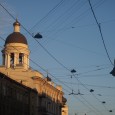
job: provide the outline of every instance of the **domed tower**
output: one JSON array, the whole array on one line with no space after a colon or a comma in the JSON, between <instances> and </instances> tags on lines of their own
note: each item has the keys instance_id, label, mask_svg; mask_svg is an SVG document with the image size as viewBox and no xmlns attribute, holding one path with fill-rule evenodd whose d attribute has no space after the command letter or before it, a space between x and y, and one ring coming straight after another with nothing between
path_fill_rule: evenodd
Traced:
<instances>
[{"instance_id":1,"label":"domed tower","mask_svg":"<svg viewBox=\"0 0 115 115\"><path fill-rule=\"evenodd\" d=\"M27 41L25 37L25 36L20 33L20 24L16 19L16 23L15 21L13 25L14 27L14 32L9 35L6 39L5 43L4 48L2 51L3 59L3 65L7 68L20 68L26 70L28 70L29 66L29 58L30 50L29 50Z\"/></svg>"}]
</instances>

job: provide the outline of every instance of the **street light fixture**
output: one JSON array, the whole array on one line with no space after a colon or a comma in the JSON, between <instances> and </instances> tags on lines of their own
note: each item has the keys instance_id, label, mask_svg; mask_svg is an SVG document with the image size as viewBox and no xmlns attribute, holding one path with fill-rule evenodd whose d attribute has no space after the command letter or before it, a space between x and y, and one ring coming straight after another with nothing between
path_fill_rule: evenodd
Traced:
<instances>
[{"instance_id":1,"label":"street light fixture","mask_svg":"<svg viewBox=\"0 0 115 115\"><path fill-rule=\"evenodd\" d=\"M112 71L109 73L112 74L114 77L115 75L115 66Z\"/></svg>"},{"instance_id":2,"label":"street light fixture","mask_svg":"<svg viewBox=\"0 0 115 115\"><path fill-rule=\"evenodd\" d=\"M77 70L73 69L72 68L71 73L76 73L76 71Z\"/></svg>"},{"instance_id":3,"label":"street light fixture","mask_svg":"<svg viewBox=\"0 0 115 115\"><path fill-rule=\"evenodd\" d=\"M94 92L94 90L92 89L90 89L90 92Z\"/></svg>"},{"instance_id":4,"label":"street light fixture","mask_svg":"<svg viewBox=\"0 0 115 115\"><path fill-rule=\"evenodd\" d=\"M112 110L109 110L109 112L112 112Z\"/></svg>"},{"instance_id":5,"label":"street light fixture","mask_svg":"<svg viewBox=\"0 0 115 115\"><path fill-rule=\"evenodd\" d=\"M41 39L42 37L43 36L39 33L38 33L32 37L35 37L33 38Z\"/></svg>"}]
</instances>

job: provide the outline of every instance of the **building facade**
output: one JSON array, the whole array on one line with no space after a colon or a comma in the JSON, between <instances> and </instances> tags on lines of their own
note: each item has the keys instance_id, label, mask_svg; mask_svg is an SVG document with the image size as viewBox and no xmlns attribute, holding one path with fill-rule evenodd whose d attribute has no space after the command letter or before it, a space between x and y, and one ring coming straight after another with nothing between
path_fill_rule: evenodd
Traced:
<instances>
[{"instance_id":1,"label":"building facade","mask_svg":"<svg viewBox=\"0 0 115 115\"><path fill-rule=\"evenodd\" d=\"M6 39L3 50L2 51L2 64L0 67L0 115L19 115L17 114L24 115L68 115L68 106L66 105L66 101L68 101L64 98L64 94L60 85L55 85L49 77L45 77L39 72L31 69L29 65L29 60L30 52L27 40L24 35L20 33L20 23L16 20L13 25L14 27L14 32L9 35ZM8 110L8 111L5 110L9 109Z\"/></svg>"},{"instance_id":2,"label":"building facade","mask_svg":"<svg viewBox=\"0 0 115 115\"><path fill-rule=\"evenodd\" d=\"M37 105L36 100L38 100L38 94L36 90L35 92L35 90L21 84L12 79L5 75L1 73L0 74L0 115L37 115Z\"/></svg>"}]
</instances>

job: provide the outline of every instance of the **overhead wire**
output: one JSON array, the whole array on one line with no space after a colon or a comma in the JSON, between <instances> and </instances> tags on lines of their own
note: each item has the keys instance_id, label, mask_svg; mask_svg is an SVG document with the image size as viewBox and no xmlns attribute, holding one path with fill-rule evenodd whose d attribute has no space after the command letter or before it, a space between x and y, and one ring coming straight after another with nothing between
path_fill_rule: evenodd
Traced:
<instances>
[{"instance_id":1,"label":"overhead wire","mask_svg":"<svg viewBox=\"0 0 115 115\"><path fill-rule=\"evenodd\" d=\"M86 16L88 11L91 9L89 8L87 9L77 17L71 22L70 22L69 26L71 23L73 25L80 21L81 21L81 18L82 20L85 15ZM105 2L105 0L100 0L102 1L99 0L99 2L97 2L92 6L96 8L97 8ZM83 16L83 17L82 17L82 16Z\"/></svg>"},{"instance_id":2,"label":"overhead wire","mask_svg":"<svg viewBox=\"0 0 115 115\"><path fill-rule=\"evenodd\" d=\"M52 24L52 26L50 26L49 25L48 30L51 28L52 29L52 33L50 34L54 34L52 36L56 35L57 34L60 32L60 31L61 30L57 29L65 25L67 26L68 24L67 21L71 21L69 20L73 18L72 17L75 13L76 15L76 11L77 13L86 3L86 1L83 1L83 3L79 3L79 1L75 1L77 2L75 3L68 9L60 16L55 20L54 19L54 23L53 21L50 25ZM46 36L46 37L50 38L50 40L50 41L55 39L54 36L51 40L51 38L50 36L52 35L50 35ZM63 28L64 30L63 31L67 30L65 29L64 28L65 28L64 26ZM67 24L65 24L66 22ZM55 29L55 33L54 31ZM61 31L62 32L62 29Z\"/></svg>"},{"instance_id":3,"label":"overhead wire","mask_svg":"<svg viewBox=\"0 0 115 115\"><path fill-rule=\"evenodd\" d=\"M103 45L106 52L108 58L111 64L114 66L114 64L112 62L107 49L105 43L104 38L102 32L100 23L98 21L94 11L91 3L90 0L88 0L91 10L97 25L100 33Z\"/></svg>"},{"instance_id":4,"label":"overhead wire","mask_svg":"<svg viewBox=\"0 0 115 115\"><path fill-rule=\"evenodd\" d=\"M94 87L104 89L115 89L115 87L107 86L94 85L90 84L83 84L90 87ZM69 84L77 85L77 83L75 82L67 82L63 80L64 81L60 80L63 82ZM83 86L82 85L82 84L79 83L79 85Z\"/></svg>"},{"instance_id":5,"label":"overhead wire","mask_svg":"<svg viewBox=\"0 0 115 115\"><path fill-rule=\"evenodd\" d=\"M77 16L72 20L71 21L71 22L66 24L63 28L68 28L68 24L69 25L73 26L72 25L77 23L82 20L80 19L83 18L84 14L85 16L87 11L88 12L90 9L89 8L83 12L79 15ZM94 6L97 7L98 4L98 6L102 4L105 0L97 2ZM57 34L60 33L58 32L62 33L66 30L64 30L60 32L59 30L53 34ZM53 37L50 41L55 39L57 39ZM62 22L65 23L66 21ZM60 24L61 26L63 25L61 24ZM52 29L55 30L55 28ZM72 12L71 15L73 14ZM65 19L67 20L67 18ZM58 28L57 26L56 28ZM83 7L83 4L82 5ZM80 6L80 8L81 8L81 7ZM79 9L78 8L78 10L79 10ZM58 25L59 27L59 24ZM69 26L69 27L70 27L71 26ZM53 35L53 36L54 36L55 35ZM48 38L49 38L49 37L48 36Z\"/></svg>"},{"instance_id":6,"label":"overhead wire","mask_svg":"<svg viewBox=\"0 0 115 115\"><path fill-rule=\"evenodd\" d=\"M90 49L84 48L79 46L75 44L70 43L66 41L60 40L55 39L55 41L64 45L74 48L82 50L82 51L91 53L96 55L97 54L101 56L106 56L98 52L94 51L93 51Z\"/></svg>"},{"instance_id":7,"label":"overhead wire","mask_svg":"<svg viewBox=\"0 0 115 115\"><path fill-rule=\"evenodd\" d=\"M90 89L84 84L73 74L73 75L80 84L91 93L94 98L100 103L101 101L95 96L93 92L90 92ZM103 107L107 110L107 109L104 105ZM102 102L101 104L103 105Z\"/></svg>"},{"instance_id":8,"label":"overhead wire","mask_svg":"<svg viewBox=\"0 0 115 115\"><path fill-rule=\"evenodd\" d=\"M76 74L75 75L79 76L80 75L92 72L98 71L109 68L110 67L105 67L107 68L100 68L93 70L88 71Z\"/></svg>"},{"instance_id":9,"label":"overhead wire","mask_svg":"<svg viewBox=\"0 0 115 115\"><path fill-rule=\"evenodd\" d=\"M53 7L44 17L33 26L30 30L31 30L37 26L39 24L43 22L43 20L44 20L56 10L65 0L61 0L58 4L55 4L57 5Z\"/></svg>"},{"instance_id":10,"label":"overhead wire","mask_svg":"<svg viewBox=\"0 0 115 115\"><path fill-rule=\"evenodd\" d=\"M77 0L75 2L71 2L72 5L67 9L65 10L61 13L60 14L54 21L51 21L53 22L49 24L43 31L47 31L45 30L49 31L51 28L54 32L55 28L56 28L56 29L61 26L63 25L61 24L64 24L67 20L71 18L73 14L74 15L78 10L78 6L79 6L79 10L84 4L84 3L81 5L79 5L79 2L81 1ZM63 20L62 21L62 19L63 19ZM61 23L60 24L60 22L61 22Z\"/></svg>"}]
</instances>

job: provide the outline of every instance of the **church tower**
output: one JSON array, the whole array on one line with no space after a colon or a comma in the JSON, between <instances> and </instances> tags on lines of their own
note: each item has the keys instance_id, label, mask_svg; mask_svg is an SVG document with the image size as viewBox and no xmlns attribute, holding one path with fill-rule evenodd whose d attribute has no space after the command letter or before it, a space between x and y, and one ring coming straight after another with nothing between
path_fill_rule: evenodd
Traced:
<instances>
[{"instance_id":1,"label":"church tower","mask_svg":"<svg viewBox=\"0 0 115 115\"><path fill-rule=\"evenodd\" d=\"M3 58L2 62L3 66L5 66L5 68L9 69L7 68L9 68L13 69L12 68L16 69L16 68L27 70L29 69L29 56L30 52L27 41L25 37L25 36L20 33L20 23L16 20L13 24L14 28L14 32L9 35L6 39L4 46L4 49L2 51L2 56Z\"/></svg>"}]
</instances>

